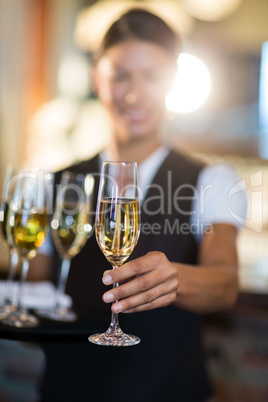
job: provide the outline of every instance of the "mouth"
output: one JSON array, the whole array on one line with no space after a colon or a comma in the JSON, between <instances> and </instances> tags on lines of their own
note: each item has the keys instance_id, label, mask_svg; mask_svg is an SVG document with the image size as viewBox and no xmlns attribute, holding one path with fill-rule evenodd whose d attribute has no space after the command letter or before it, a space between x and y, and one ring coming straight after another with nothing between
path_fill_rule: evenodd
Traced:
<instances>
[{"instance_id":1,"label":"mouth","mask_svg":"<svg viewBox=\"0 0 268 402\"><path fill-rule=\"evenodd\" d=\"M134 122L141 122L149 118L149 112L143 109L132 109L130 110L126 110L123 114L127 120Z\"/></svg>"}]
</instances>

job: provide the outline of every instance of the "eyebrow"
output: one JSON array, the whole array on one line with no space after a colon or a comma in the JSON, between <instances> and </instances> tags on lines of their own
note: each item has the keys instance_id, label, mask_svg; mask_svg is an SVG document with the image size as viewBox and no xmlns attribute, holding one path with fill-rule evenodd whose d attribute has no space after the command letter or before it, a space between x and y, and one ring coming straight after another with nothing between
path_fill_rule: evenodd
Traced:
<instances>
[{"instance_id":1,"label":"eyebrow","mask_svg":"<svg viewBox=\"0 0 268 402\"><path fill-rule=\"evenodd\" d=\"M155 71L161 71L166 69L166 67L163 63L163 65L156 65L145 68L146 71L150 72ZM130 70L126 67L119 65L112 65L113 70L121 72L129 71Z\"/></svg>"}]
</instances>

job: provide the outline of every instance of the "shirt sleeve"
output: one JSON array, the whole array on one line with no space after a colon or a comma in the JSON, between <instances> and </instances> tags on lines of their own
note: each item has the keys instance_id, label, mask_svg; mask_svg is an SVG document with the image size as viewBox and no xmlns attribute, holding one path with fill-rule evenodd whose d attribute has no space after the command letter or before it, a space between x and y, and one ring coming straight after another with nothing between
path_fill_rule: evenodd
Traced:
<instances>
[{"instance_id":1,"label":"shirt sleeve","mask_svg":"<svg viewBox=\"0 0 268 402\"><path fill-rule=\"evenodd\" d=\"M194 230L192 231L198 241L200 241L207 226L216 223L228 223L240 229L246 216L247 208L247 195L243 185L243 180L238 175L235 169L226 163L222 163L204 167L199 175L197 183L197 192L192 205L191 225Z\"/></svg>"}]
</instances>

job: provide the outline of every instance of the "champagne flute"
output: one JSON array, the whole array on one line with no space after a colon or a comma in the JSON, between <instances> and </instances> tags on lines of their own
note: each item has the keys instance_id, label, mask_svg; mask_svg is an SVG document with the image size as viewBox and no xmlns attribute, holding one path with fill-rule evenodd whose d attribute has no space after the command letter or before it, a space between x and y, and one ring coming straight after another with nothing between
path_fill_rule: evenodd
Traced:
<instances>
[{"instance_id":1,"label":"champagne flute","mask_svg":"<svg viewBox=\"0 0 268 402\"><path fill-rule=\"evenodd\" d=\"M12 286L15 275L17 270L18 262L18 254L16 248L12 239L8 234L7 229L7 219L9 208L10 201L13 187L12 185L16 179L16 173L13 167L9 165L6 170L1 202L0 211L0 226L2 237L9 249L9 256L8 275L6 279L6 283L3 303L0 307L0 319L5 318L15 307L12 303Z\"/></svg>"},{"instance_id":2,"label":"champagne flute","mask_svg":"<svg viewBox=\"0 0 268 402\"><path fill-rule=\"evenodd\" d=\"M37 315L57 321L74 321L78 318L75 313L61 303L64 295L72 258L79 253L86 243L93 229L92 216L92 202L94 183L94 179L92 175L76 174L65 170L62 175L61 181L57 193L56 206L51 225L51 234L57 251L61 257L61 265L59 278L54 300L54 304L52 308L37 310Z\"/></svg>"},{"instance_id":3,"label":"champagne flute","mask_svg":"<svg viewBox=\"0 0 268 402\"><path fill-rule=\"evenodd\" d=\"M14 327L35 327L39 322L37 318L26 311L22 305L22 289L28 273L30 259L35 257L37 249L42 245L49 230L50 216L50 210L52 203L52 174L39 171L36 172L21 172L18 174L15 186L14 195L11 201L9 211L7 229L8 235L11 236L18 251L21 261L20 278L16 310L10 313L6 318L2 320L2 324Z\"/></svg>"},{"instance_id":4,"label":"champagne flute","mask_svg":"<svg viewBox=\"0 0 268 402\"><path fill-rule=\"evenodd\" d=\"M138 193L137 166L135 162L103 162L97 203L96 220L95 231L96 229L96 238L100 248L106 258L111 264L113 269L115 269L122 265L128 258L132 252L138 240L140 229L140 213ZM125 334L120 328L118 314L112 311L111 322L109 328L105 333L92 335L88 338L90 342L100 345L113 346L129 346L138 344L140 340L137 336ZM118 287L120 284L114 284L113 287Z\"/></svg>"}]
</instances>

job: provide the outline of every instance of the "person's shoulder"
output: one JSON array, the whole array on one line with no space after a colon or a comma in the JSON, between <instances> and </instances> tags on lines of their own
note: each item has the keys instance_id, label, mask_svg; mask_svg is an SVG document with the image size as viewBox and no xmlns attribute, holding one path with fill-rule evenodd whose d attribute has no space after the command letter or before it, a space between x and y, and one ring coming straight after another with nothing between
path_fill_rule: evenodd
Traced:
<instances>
[{"instance_id":1,"label":"person's shoulder","mask_svg":"<svg viewBox=\"0 0 268 402\"><path fill-rule=\"evenodd\" d=\"M59 170L60 171L54 172L57 174L61 174L65 171L70 171L76 173L92 173L98 170L99 170L99 153L93 156L89 159L81 161L76 162Z\"/></svg>"},{"instance_id":2,"label":"person's shoulder","mask_svg":"<svg viewBox=\"0 0 268 402\"><path fill-rule=\"evenodd\" d=\"M238 180L239 178L237 171L234 166L226 162L218 162L213 164L205 165L203 168L200 175L205 179L210 180L225 181L229 179L230 180Z\"/></svg>"},{"instance_id":3,"label":"person's shoulder","mask_svg":"<svg viewBox=\"0 0 268 402\"><path fill-rule=\"evenodd\" d=\"M85 175L86 174L90 173L94 174L98 172L99 172L99 154L95 154L95 155L90 158L90 159L77 162L63 168L59 170L54 173L54 183L57 184L60 182L63 172L68 171L78 174L80 173Z\"/></svg>"},{"instance_id":4,"label":"person's shoulder","mask_svg":"<svg viewBox=\"0 0 268 402\"><path fill-rule=\"evenodd\" d=\"M196 156L189 153L172 149L169 154L168 156L169 162L175 164L173 165L179 166L184 169L188 169L193 168L191 169L201 170L206 167L206 163Z\"/></svg>"}]
</instances>

